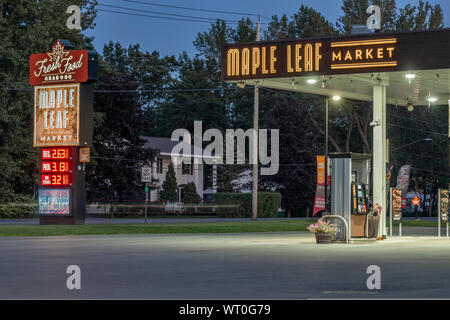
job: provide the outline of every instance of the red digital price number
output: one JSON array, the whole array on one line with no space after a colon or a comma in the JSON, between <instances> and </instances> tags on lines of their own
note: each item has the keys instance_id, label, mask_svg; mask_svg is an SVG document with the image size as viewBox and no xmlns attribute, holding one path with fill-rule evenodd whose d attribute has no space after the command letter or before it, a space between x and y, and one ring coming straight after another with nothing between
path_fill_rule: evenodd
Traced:
<instances>
[{"instance_id":1,"label":"red digital price number","mask_svg":"<svg viewBox=\"0 0 450 320\"><path fill-rule=\"evenodd\" d=\"M42 172L45 173L52 173L65 172L69 172L70 169L69 162L65 161L61 161L57 162L58 161L53 161L51 162L42 162Z\"/></svg>"},{"instance_id":2,"label":"red digital price number","mask_svg":"<svg viewBox=\"0 0 450 320\"><path fill-rule=\"evenodd\" d=\"M66 160L70 159L70 148L44 148L42 149L41 150L41 159L44 160Z\"/></svg>"},{"instance_id":3,"label":"red digital price number","mask_svg":"<svg viewBox=\"0 0 450 320\"><path fill-rule=\"evenodd\" d=\"M41 185L46 186L69 186L70 184L70 175L68 174L45 174L41 175Z\"/></svg>"}]
</instances>

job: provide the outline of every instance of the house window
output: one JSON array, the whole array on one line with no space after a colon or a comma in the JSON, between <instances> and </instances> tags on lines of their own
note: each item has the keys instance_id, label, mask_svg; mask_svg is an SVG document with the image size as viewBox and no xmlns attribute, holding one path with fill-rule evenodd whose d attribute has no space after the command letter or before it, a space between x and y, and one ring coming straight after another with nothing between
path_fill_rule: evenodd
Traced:
<instances>
[{"instance_id":1,"label":"house window","mask_svg":"<svg viewBox=\"0 0 450 320\"><path fill-rule=\"evenodd\" d=\"M193 171L192 173L192 164L193 163L189 164L183 162L182 165L182 174L185 175L192 175Z\"/></svg>"},{"instance_id":2,"label":"house window","mask_svg":"<svg viewBox=\"0 0 450 320\"><path fill-rule=\"evenodd\" d=\"M160 158L158 158L157 161L157 172L158 174L162 174L163 172L163 160Z\"/></svg>"}]
</instances>

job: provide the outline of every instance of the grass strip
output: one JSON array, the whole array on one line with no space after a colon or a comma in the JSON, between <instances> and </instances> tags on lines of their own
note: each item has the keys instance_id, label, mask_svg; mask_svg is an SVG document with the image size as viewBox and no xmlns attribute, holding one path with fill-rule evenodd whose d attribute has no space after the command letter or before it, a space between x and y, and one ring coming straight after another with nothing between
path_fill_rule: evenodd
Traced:
<instances>
[{"instance_id":1,"label":"grass strip","mask_svg":"<svg viewBox=\"0 0 450 320\"><path fill-rule=\"evenodd\" d=\"M103 225L99 224L93 225L6 225L0 226L0 236L6 237L29 236L53 236L76 235L104 235L127 234L168 234L191 233L234 233L257 232L279 232L302 231L307 231L306 227L313 221L311 220L292 220L288 221L226 222L186 223L155 224L151 223L147 224L113 224Z\"/></svg>"}]
</instances>

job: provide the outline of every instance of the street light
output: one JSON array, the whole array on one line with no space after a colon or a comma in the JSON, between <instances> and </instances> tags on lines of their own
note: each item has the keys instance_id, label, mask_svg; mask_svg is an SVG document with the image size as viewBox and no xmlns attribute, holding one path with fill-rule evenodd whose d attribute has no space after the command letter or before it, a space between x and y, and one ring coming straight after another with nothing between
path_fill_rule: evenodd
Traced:
<instances>
[{"instance_id":1,"label":"street light","mask_svg":"<svg viewBox=\"0 0 450 320\"><path fill-rule=\"evenodd\" d=\"M418 143L422 141L428 141L426 142L432 141L432 138L422 138L422 139L415 141L405 145L399 147L392 150L392 151L396 151L400 149L402 149L408 146Z\"/></svg>"}]
</instances>

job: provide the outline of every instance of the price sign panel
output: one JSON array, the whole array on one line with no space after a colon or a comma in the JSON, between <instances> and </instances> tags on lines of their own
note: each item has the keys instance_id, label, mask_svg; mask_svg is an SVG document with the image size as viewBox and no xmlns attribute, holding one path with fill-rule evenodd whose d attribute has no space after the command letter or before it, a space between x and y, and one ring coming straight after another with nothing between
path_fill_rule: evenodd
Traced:
<instances>
[{"instance_id":1,"label":"price sign panel","mask_svg":"<svg viewBox=\"0 0 450 320\"><path fill-rule=\"evenodd\" d=\"M41 185L47 187L68 187L72 185L72 178L73 164L72 149L69 147L57 147L53 148L41 148Z\"/></svg>"},{"instance_id":2,"label":"price sign panel","mask_svg":"<svg viewBox=\"0 0 450 320\"><path fill-rule=\"evenodd\" d=\"M47 173L64 172L69 172L69 168L70 166L68 161L53 161L49 162L42 162L41 169L43 173Z\"/></svg>"},{"instance_id":3,"label":"price sign panel","mask_svg":"<svg viewBox=\"0 0 450 320\"><path fill-rule=\"evenodd\" d=\"M71 157L71 148L65 147L61 147L59 148L42 148L41 151L41 159L44 160L69 160Z\"/></svg>"},{"instance_id":4,"label":"price sign panel","mask_svg":"<svg viewBox=\"0 0 450 320\"><path fill-rule=\"evenodd\" d=\"M41 175L41 185L44 186L50 186L55 187L66 186L66 187L71 185L71 181L70 176L69 174L45 174Z\"/></svg>"}]
</instances>

